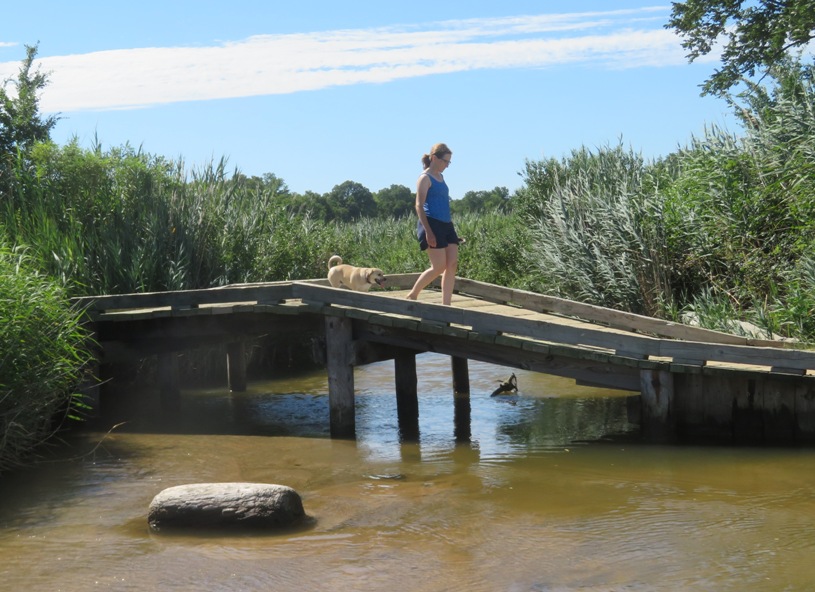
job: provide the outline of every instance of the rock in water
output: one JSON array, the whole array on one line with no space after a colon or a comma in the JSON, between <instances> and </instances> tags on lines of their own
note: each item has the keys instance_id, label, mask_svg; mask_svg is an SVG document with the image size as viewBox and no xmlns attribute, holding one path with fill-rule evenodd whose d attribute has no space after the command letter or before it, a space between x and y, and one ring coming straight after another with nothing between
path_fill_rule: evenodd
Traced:
<instances>
[{"instance_id":1,"label":"rock in water","mask_svg":"<svg viewBox=\"0 0 815 592\"><path fill-rule=\"evenodd\" d=\"M174 528L195 528L210 529L214 528L265 529L283 528L297 525L306 517L300 496L294 489L282 485L254 483L201 483L182 485L168 488L156 495L149 506L148 521L150 528L155 531Z\"/></svg>"}]
</instances>

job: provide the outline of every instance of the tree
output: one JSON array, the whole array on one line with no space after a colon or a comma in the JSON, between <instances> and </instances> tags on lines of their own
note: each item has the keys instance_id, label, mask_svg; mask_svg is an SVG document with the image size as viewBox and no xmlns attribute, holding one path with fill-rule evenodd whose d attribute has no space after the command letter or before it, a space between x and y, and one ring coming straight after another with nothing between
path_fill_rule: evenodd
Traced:
<instances>
[{"instance_id":1,"label":"tree","mask_svg":"<svg viewBox=\"0 0 815 592\"><path fill-rule=\"evenodd\" d=\"M245 182L249 188L257 192L263 192L278 196L288 196L289 190L284 180L271 173L264 173L261 178L256 176L246 177L241 174L235 175Z\"/></svg>"},{"instance_id":2,"label":"tree","mask_svg":"<svg viewBox=\"0 0 815 592\"><path fill-rule=\"evenodd\" d=\"M373 217L376 213L376 205L372 192L360 184L350 180L336 186L325 196L335 216L338 220L346 222L356 220L362 217Z\"/></svg>"},{"instance_id":3,"label":"tree","mask_svg":"<svg viewBox=\"0 0 815 592\"><path fill-rule=\"evenodd\" d=\"M815 36L815 4L810 0L758 0L754 3L740 0L689 0L685 2L674 2L671 17L666 27L675 29L683 38L682 46L689 51L688 58L690 62L711 52L719 40L725 41L721 56L722 65L702 86L703 94L724 96L734 86L746 77L754 77L757 71L765 71L789 55L794 48L804 48Z\"/></svg>"},{"instance_id":4,"label":"tree","mask_svg":"<svg viewBox=\"0 0 815 592\"><path fill-rule=\"evenodd\" d=\"M311 191L307 191L303 194L293 193L284 196L283 200L288 206L290 212L299 216L306 216L312 219L323 221L328 221L334 219L334 215L333 210L324 195Z\"/></svg>"},{"instance_id":5,"label":"tree","mask_svg":"<svg viewBox=\"0 0 815 592\"><path fill-rule=\"evenodd\" d=\"M10 79L4 80L0 86L0 156L12 154L18 149L27 150L35 143L50 140L50 132L56 124L59 118L55 114L43 119L39 112L39 93L48 83L47 75L38 70L32 73L32 65L37 52L37 46L26 46L26 56L19 71L16 81ZM16 86L16 92L11 93L6 89L10 85Z\"/></svg>"},{"instance_id":6,"label":"tree","mask_svg":"<svg viewBox=\"0 0 815 592\"><path fill-rule=\"evenodd\" d=\"M57 123L58 117L53 115L43 119L39 113L38 94L47 84L47 76L39 71L32 73L31 69L37 50L37 46L26 46L26 57L23 61L16 80L7 79L0 83L0 202L5 201L16 191L14 181L15 176L12 172L16 162L27 163L30 151L36 143L50 141L50 131Z\"/></svg>"},{"instance_id":7,"label":"tree","mask_svg":"<svg viewBox=\"0 0 815 592\"><path fill-rule=\"evenodd\" d=\"M509 190L505 187L496 187L490 191L467 191L461 199L450 203L456 215L468 212L474 212L499 211L506 214L511 208Z\"/></svg>"},{"instance_id":8,"label":"tree","mask_svg":"<svg viewBox=\"0 0 815 592\"><path fill-rule=\"evenodd\" d=\"M376 193L374 197L377 207L377 212L380 217L389 217L398 218L408 216L414 212L415 200L414 195L410 189L403 185L393 184L389 188L385 188Z\"/></svg>"}]
</instances>

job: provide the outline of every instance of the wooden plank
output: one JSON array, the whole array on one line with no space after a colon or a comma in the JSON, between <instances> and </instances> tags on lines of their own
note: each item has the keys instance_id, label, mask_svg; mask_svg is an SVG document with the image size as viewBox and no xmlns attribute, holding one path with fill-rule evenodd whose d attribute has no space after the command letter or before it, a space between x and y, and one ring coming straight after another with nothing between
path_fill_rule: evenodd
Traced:
<instances>
[{"instance_id":1,"label":"wooden plank","mask_svg":"<svg viewBox=\"0 0 815 592\"><path fill-rule=\"evenodd\" d=\"M492 313L484 313L452 306L439 305L416 301L402 302L369 294L295 283L293 292L295 297L340 305L357 306L385 312L408 314L427 320L442 321L471 327L475 325L482 332L509 333L554 342L589 345L622 350L642 355L658 349L651 338L619 332L609 332L586 323L583 327L566 327L554 322L540 320L518 319Z\"/></svg>"},{"instance_id":2,"label":"wooden plank","mask_svg":"<svg viewBox=\"0 0 815 592\"><path fill-rule=\"evenodd\" d=\"M271 282L267 283L233 285L215 288L167 292L141 293L82 297L71 299L74 304L91 312L98 312L114 310L165 307L165 306L178 308L206 304L237 302L277 302L291 297L291 282Z\"/></svg>"},{"instance_id":3,"label":"wooden plank","mask_svg":"<svg viewBox=\"0 0 815 592\"><path fill-rule=\"evenodd\" d=\"M670 357L675 359L716 361L796 369L815 369L815 351L796 350L721 344L660 340L657 355Z\"/></svg>"},{"instance_id":4,"label":"wooden plank","mask_svg":"<svg viewBox=\"0 0 815 592\"><path fill-rule=\"evenodd\" d=\"M490 332L519 335L549 342L599 347L625 352L630 355L641 356L655 355L694 361L699 363L711 360L741 364L756 364L796 369L815 369L815 352L811 351L699 342L661 340L641 335L606 330L589 324L581 326L564 326L556 322L533 319L519 319L497 314L414 301L406 303L367 294L310 286L308 294L310 298L329 300L333 298L337 304L359 305L363 307L390 312L407 312L423 319L445 321L470 327L477 326L479 332ZM294 293L300 296L297 285Z\"/></svg>"},{"instance_id":5,"label":"wooden plank","mask_svg":"<svg viewBox=\"0 0 815 592\"><path fill-rule=\"evenodd\" d=\"M639 368L612 364L613 356L608 356L604 359L581 359L573 356L582 352L575 348L558 348L558 354L554 353L551 347L531 342L523 342L524 349L508 348L503 344L499 346L473 341L462 341L460 336L440 335L414 335L397 330L372 324L360 328L361 333L360 338L421 351L427 351L500 365L582 380L593 384L615 389L639 391Z\"/></svg>"},{"instance_id":6,"label":"wooden plank","mask_svg":"<svg viewBox=\"0 0 815 592\"><path fill-rule=\"evenodd\" d=\"M629 331L638 331L660 336L699 341L768 347L787 348L791 346L788 342L748 338L631 313L520 290L515 290L458 277L456 284L459 291L497 302L512 303L519 305L523 308L543 312L550 312L606 324L613 327Z\"/></svg>"},{"instance_id":7,"label":"wooden plank","mask_svg":"<svg viewBox=\"0 0 815 592\"><path fill-rule=\"evenodd\" d=\"M386 274L386 280L387 288L393 290L410 290L421 273ZM431 285L437 287L440 285L440 280L436 279Z\"/></svg>"}]
</instances>

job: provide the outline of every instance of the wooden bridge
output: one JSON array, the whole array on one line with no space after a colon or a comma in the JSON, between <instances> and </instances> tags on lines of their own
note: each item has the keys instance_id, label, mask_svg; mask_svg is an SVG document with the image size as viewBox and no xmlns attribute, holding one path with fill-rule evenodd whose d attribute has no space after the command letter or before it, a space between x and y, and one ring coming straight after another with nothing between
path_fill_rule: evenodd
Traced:
<instances>
[{"instance_id":1,"label":"wooden bridge","mask_svg":"<svg viewBox=\"0 0 815 592\"><path fill-rule=\"evenodd\" d=\"M226 342L230 389L237 391L246 389L245 344L263 334L298 333L314 327L324 338L321 348L328 372L331 435L335 437L354 437L354 366L392 359L395 365L395 390L400 429L408 436L418 430L418 402L415 354L431 351L450 356L455 404L469 405L468 359L572 378L580 385L627 390L640 394L639 415L644 436L652 440L691 439L708 436L746 442L815 443L815 352L778 341L752 339L459 278L451 307L440 304L441 294L433 289L424 290L418 302L404 299L418 274L388 275L388 290L361 293L332 288L323 280L245 284L209 289L77 298L75 303L88 309L90 323L100 347L100 363L157 355L164 392L171 392L178 386L174 368L175 352Z\"/></svg>"}]
</instances>

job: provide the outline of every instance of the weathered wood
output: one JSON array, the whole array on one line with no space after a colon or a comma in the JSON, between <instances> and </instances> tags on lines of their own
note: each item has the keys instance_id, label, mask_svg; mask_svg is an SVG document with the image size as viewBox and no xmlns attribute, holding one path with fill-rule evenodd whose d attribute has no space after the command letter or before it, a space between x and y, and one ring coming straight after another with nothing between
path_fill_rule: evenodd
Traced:
<instances>
[{"instance_id":1,"label":"weathered wood","mask_svg":"<svg viewBox=\"0 0 815 592\"><path fill-rule=\"evenodd\" d=\"M797 444L810 444L815 442L815 386L808 384L799 384L796 385L795 396L795 420L796 428L795 439Z\"/></svg>"},{"instance_id":2,"label":"weathered wood","mask_svg":"<svg viewBox=\"0 0 815 592\"><path fill-rule=\"evenodd\" d=\"M452 357L454 391L470 391L466 365L469 359L572 378L580 383L641 392L651 419L664 417L661 398L672 381L673 393L668 426L680 435L704 435L731 430L736 439L757 433L771 441L815 439L815 352L778 342L738 337L459 278L451 307L440 304L441 294L433 289L424 292L421 301L407 301L402 293L374 289L368 294L330 288L324 279L229 286L221 289L76 298L75 305L89 307L89 324L104 352L103 362L158 353L162 398L168 404L177 402L178 382L174 352L215 343L241 342L265 334L302 329L304 323L325 329L328 348L329 391L332 436L354 437L353 366L429 350ZM397 390L412 393L415 370L398 361ZM245 377L230 359L230 388L245 388ZM410 287L418 274L388 276L390 286ZM469 399L460 399L458 415L469 418ZM232 345L233 358L244 357ZM462 424L456 432L469 438Z\"/></svg>"},{"instance_id":3,"label":"weathered wood","mask_svg":"<svg viewBox=\"0 0 815 592\"><path fill-rule=\"evenodd\" d=\"M400 349L383 344L371 342L363 340L354 340L352 343L352 353L350 363L354 366L359 366L388 360L392 360L400 353Z\"/></svg>"},{"instance_id":4,"label":"weathered wood","mask_svg":"<svg viewBox=\"0 0 815 592\"><path fill-rule=\"evenodd\" d=\"M398 421L400 434L402 441L417 441L419 436L419 413L415 351L403 349L394 357L395 385Z\"/></svg>"},{"instance_id":5,"label":"weathered wood","mask_svg":"<svg viewBox=\"0 0 815 592\"><path fill-rule=\"evenodd\" d=\"M629 355L669 357L698 362L717 361L744 364L815 370L815 351L798 350L740 345L664 340L588 324L566 326L553 317L522 318L416 301L408 302L376 295L295 283L294 294L315 301L323 301L334 305L355 306L382 312L413 315L425 320L445 322L466 327L477 327L479 332L511 334L554 343L566 343L625 352Z\"/></svg>"},{"instance_id":6,"label":"weathered wood","mask_svg":"<svg viewBox=\"0 0 815 592\"><path fill-rule=\"evenodd\" d=\"M451 359L451 363L453 382L453 390L457 393L470 393L470 387L468 363L467 358L452 356Z\"/></svg>"},{"instance_id":7,"label":"weathered wood","mask_svg":"<svg viewBox=\"0 0 815 592\"><path fill-rule=\"evenodd\" d=\"M642 431L646 438L653 441L673 441L676 437L676 413L674 409L674 385L673 376L669 371L645 369L640 371L641 387L641 407L640 414Z\"/></svg>"},{"instance_id":8,"label":"weathered wood","mask_svg":"<svg viewBox=\"0 0 815 592\"><path fill-rule=\"evenodd\" d=\"M466 354L468 359L510 367L529 370L584 381L595 386L639 392L639 378L638 367L619 364L621 360L610 354L582 350L578 348L557 347L541 344L525 343L523 348L506 347L511 338L503 338L500 343L467 342ZM359 335L367 340L423 351L429 351L461 358L462 348L459 335L410 333L383 326L372 324L361 326Z\"/></svg>"},{"instance_id":9,"label":"weathered wood","mask_svg":"<svg viewBox=\"0 0 815 592\"><path fill-rule=\"evenodd\" d=\"M703 381L704 387L705 417L704 422L710 426L712 432L726 435L729 439L733 426L733 415L735 402L746 388L746 378L739 376L704 375Z\"/></svg>"},{"instance_id":10,"label":"weathered wood","mask_svg":"<svg viewBox=\"0 0 815 592\"><path fill-rule=\"evenodd\" d=\"M769 367L779 367L799 369L815 369L815 352L811 351L786 349L782 350L775 348L702 343L661 340L658 344L657 353L652 355L675 358L683 360L728 362L738 364L757 365Z\"/></svg>"},{"instance_id":11,"label":"weathered wood","mask_svg":"<svg viewBox=\"0 0 815 592\"><path fill-rule=\"evenodd\" d=\"M704 406L703 377L701 373L672 373L674 385L674 407L676 418L676 424L677 436L681 439L692 439L699 434L695 430L702 425L704 418Z\"/></svg>"},{"instance_id":12,"label":"weathered wood","mask_svg":"<svg viewBox=\"0 0 815 592\"><path fill-rule=\"evenodd\" d=\"M170 307L177 308L188 308L204 304L247 302L270 303L291 298L292 282L271 282L254 284L233 285L215 288L168 292L146 293L82 297L72 299L77 306L92 312L97 312L121 309Z\"/></svg>"},{"instance_id":13,"label":"weathered wood","mask_svg":"<svg viewBox=\"0 0 815 592\"><path fill-rule=\"evenodd\" d=\"M470 392L453 391L454 411L454 438L456 442L465 443L471 441L471 407Z\"/></svg>"},{"instance_id":14,"label":"weathered wood","mask_svg":"<svg viewBox=\"0 0 815 592\"><path fill-rule=\"evenodd\" d=\"M241 341L227 344L227 365L228 383L230 391L235 392L245 392L247 388L246 359L245 342Z\"/></svg>"},{"instance_id":15,"label":"weathered wood","mask_svg":"<svg viewBox=\"0 0 815 592\"><path fill-rule=\"evenodd\" d=\"M204 304L210 298L225 304L228 299L253 297L270 300L282 297L301 298L316 305L329 308L322 314L329 314L337 306L355 307L354 315L409 315L422 320L476 328L481 335L511 334L532 339L608 349L639 357L651 356L670 357L699 365L715 361L738 364L760 365L796 372L815 369L815 351L780 349L778 342L736 339L736 343L762 343L761 348L754 345L733 345L694 341L680 341L662 340L633 333L633 324L617 331L606 326L545 315L530 317L526 311L521 318L511 317L512 308L508 306L505 313L487 312L495 309L469 308L383 297L376 293L360 293L326 287L313 283L296 282L289 284L285 283L160 294L144 294L98 297L91 303L100 310L112 306L169 304L174 307ZM203 314L245 314L255 306L232 305L214 308ZM173 309L123 313L131 317L155 319L175 314ZM597 306L585 313L587 317L597 319ZM698 331L684 334L697 337L709 335ZM185 314L192 314L193 310L207 311L207 308L184 310ZM618 315L617 311L603 310L610 316ZM77 303L92 302L86 299L77 299ZM405 318L404 323L416 322Z\"/></svg>"},{"instance_id":16,"label":"weathered wood","mask_svg":"<svg viewBox=\"0 0 815 592\"><path fill-rule=\"evenodd\" d=\"M756 345L770 347L791 347L787 342L749 338L663 320L545 295L502 287L464 278L457 278L456 284L458 291L495 302L514 304L526 309L575 317L600 323L623 330L647 333L657 336L714 343L727 343L737 345Z\"/></svg>"},{"instance_id":17,"label":"weathered wood","mask_svg":"<svg viewBox=\"0 0 815 592\"><path fill-rule=\"evenodd\" d=\"M775 444L793 444L796 431L794 408L795 409L796 384L775 380L771 376L757 382L758 392L762 400L763 442Z\"/></svg>"},{"instance_id":18,"label":"weathered wood","mask_svg":"<svg viewBox=\"0 0 815 592\"><path fill-rule=\"evenodd\" d=\"M757 378L747 378L734 394L733 405L733 439L735 443L749 443L763 440L763 423L761 409L761 402L757 393Z\"/></svg>"},{"instance_id":19,"label":"weathered wood","mask_svg":"<svg viewBox=\"0 0 815 592\"><path fill-rule=\"evenodd\" d=\"M352 345L352 322L349 318L328 316L325 321L326 345L330 417L330 430L332 438L355 438L355 403L353 366L351 365Z\"/></svg>"}]
</instances>

